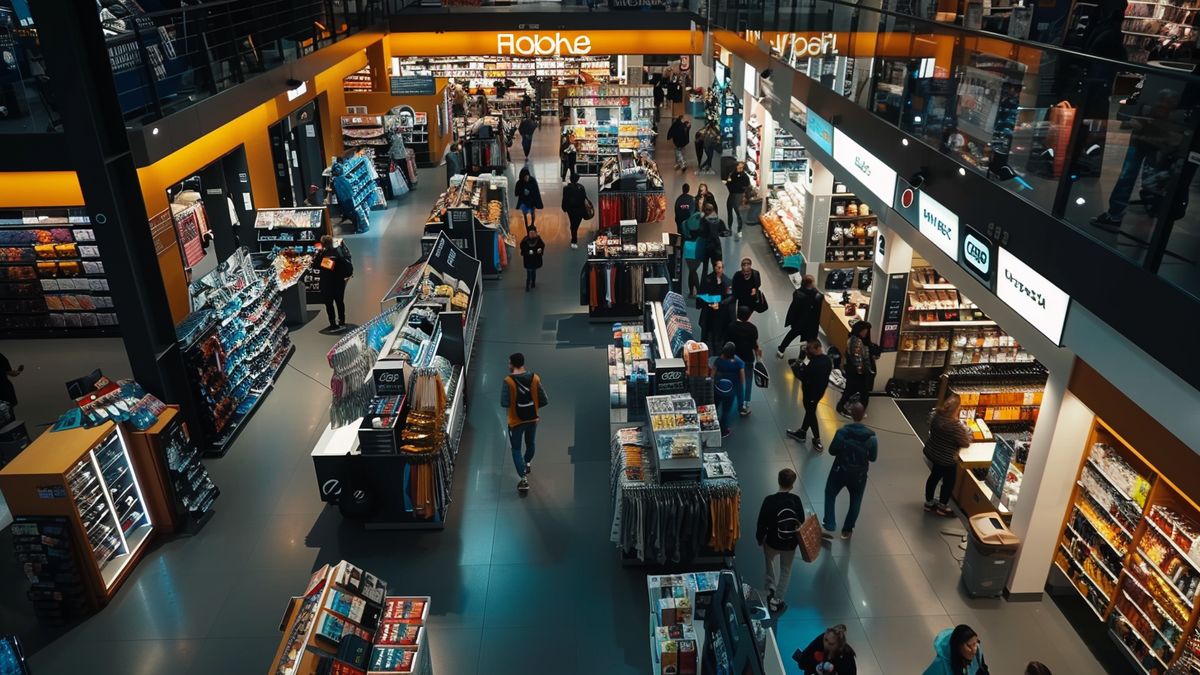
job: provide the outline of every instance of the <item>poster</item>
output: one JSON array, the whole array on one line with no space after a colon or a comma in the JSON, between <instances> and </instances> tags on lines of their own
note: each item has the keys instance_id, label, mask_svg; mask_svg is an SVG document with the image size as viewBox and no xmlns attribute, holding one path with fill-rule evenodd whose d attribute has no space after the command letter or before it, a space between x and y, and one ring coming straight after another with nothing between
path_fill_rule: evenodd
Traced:
<instances>
[{"instance_id":1,"label":"poster","mask_svg":"<svg viewBox=\"0 0 1200 675\"><path fill-rule=\"evenodd\" d=\"M883 317L879 343L882 352L893 352L897 351L899 333L904 310L907 301L908 273L889 274L884 304Z\"/></svg>"}]
</instances>

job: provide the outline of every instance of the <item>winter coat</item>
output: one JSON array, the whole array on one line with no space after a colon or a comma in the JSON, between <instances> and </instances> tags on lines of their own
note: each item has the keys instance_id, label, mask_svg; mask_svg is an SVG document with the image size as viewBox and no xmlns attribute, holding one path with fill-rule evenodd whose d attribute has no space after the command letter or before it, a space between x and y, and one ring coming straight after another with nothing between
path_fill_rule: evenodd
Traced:
<instances>
[{"instance_id":1,"label":"winter coat","mask_svg":"<svg viewBox=\"0 0 1200 675\"><path fill-rule=\"evenodd\" d=\"M776 550L783 551L795 550L800 543L794 531L799 528L805 517L803 503L800 497L790 492L777 492L766 497L761 505L756 524L756 541L761 545L766 545Z\"/></svg>"},{"instance_id":2,"label":"winter coat","mask_svg":"<svg viewBox=\"0 0 1200 675\"><path fill-rule=\"evenodd\" d=\"M802 393L805 400L820 400L825 394L833 368L833 361L826 353L814 357L810 357L805 368L801 379Z\"/></svg>"},{"instance_id":3,"label":"winter coat","mask_svg":"<svg viewBox=\"0 0 1200 675\"><path fill-rule=\"evenodd\" d=\"M668 131L668 137L674 144L676 148L685 148L690 142L690 136L687 124L683 122L677 121L672 123Z\"/></svg>"},{"instance_id":4,"label":"winter coat","mask_svg":"<svg viewBox=\"0 0 1200 675\"><path fill-rule=\"evenodd\" d=\"M312 267L318 271L320 289L323 297L330 299L339 298L344 294L347 279L353 275L353 266L351 260L347 257L342 255L336 247L331 251L322 250L317 253L312 262Z\"/></svg>"},{"instance_id":5,"label":"winter coat","mask_svg":"<svg viewBox=\"0 0 1200 675\"><path fill-rule=\"evenodd\" d=\"M930 415L929 421L930 435L923 448L924 455L933 463L940 466L951 466L956 464L960 450L969 446L972 441L971 435L963 423L955 418L940 414L935 411Z\"/></svg>"},{"instance_id":6,"label":"winter coat","mask_svg":"<svg viewBox=\"0 0 1200 675\"><path fill-rule=\"evenodd\" d=\"M527 235L520 243L520 251L523 261L525 269L538 269L542 267L545 247L545 242L539 237L536 241Z\"/></svg>"},{"instance_id":7,"label":"winter coat","mask_svg":"<svg viewBox=\"0 0 1200 675\"><path fill-rule=\"evenodd\" d=\"M515 184L516 204L519 208L522 204L535 209L542 209L544 207L539 187L535 178L530 176L528 181L523 183L518 179Z\"/></svg>"},{"instance_id":8,"label":"winter coat","mask_svg":"<svg viewBox=\"0 0 1200 675\"><path fill-rule=\"evenodd\" d=\"M727 185L730 194L743 194L750 186L750 179L748 174L744 171L735 171L728 176Z\"/></svg>"},{"instance_id":9,"label":"winter coat","mask_svg":"<svg viewBox=\"0 0 1200 675\"><path fill-rule=\"evenodd\" d=\"M735 300L732 294L728 277L722 274L719 278L714 272L704 276L701 282L700 295L714 295L720 297L719 306L716 310L697 296L696 305L700 312L700 324L705 331L718 330L727 326L732 322L734 315ZM715 351L719 351L722 345L709 345Z\"/></svg>"},{"instance_id":10,"label":"winter coat","mask_svg":"<svg viewBox=\"0 0 1200 675\"><path fill-rule=\"evenodd\" d=\"M733 274L731 282L731 288L739 306L748 305L746 306L756 307L755 297L751 293L751 289L761 289L761 276L757 270L752 270L750 278L746 279L740 269L739 270Z\"/></svg>"},{"instance_id":11,"label":"winter coat","mask_svg":"<svg viewBox=\"0 0 1200 675\"><path fill-rule=\"evenodd\" d=\"M563 188L562 200L561 205L562 210L570 216L576 216L582 219L586 214L586 204L587 198L586 189L581 185L577 183L572 183Z\"/></svg>"},{"instance_id":12,"label":"winter coat","mask_svg":"<svg viewBox=\"0 0 1200 675\"><path fill-rule=\"evenodd\" d=\"M843 370L849 376L855 375L868 376L875 374L875 366L870 343L855 335L851 335L848 341Z\"/></svg>"},{"instance_id":13,"label":"winter coat","mask_svg":"<svg viewBox=\"0 0 1200 675\"><path fill-rule=\"evenodd\" d=\"M696 204L695 197L690 194L681 194L677 199L674 206L675 219L677 226L682 230L682 224L696 212Z\"/></svg>"},{"instance_id":14,"label":"winter coat","mask_svg":"<svg viewBox=\"0 0 1200 675\"><path fill-rule=\"evenodd\" d=\"M854 460L849 457L860 459L864 457L868 463L876 461L878 456L878 442L875 432L861 423L854 422L843 426L835 434L829 448L831 456L835 458L832 470L847 470L856 468L860 469L865 477L867 467L853 467Z\"/></svg>"},{"instance_id":15,"label":"winter coat","mask_svg":"<svg viewBox=\"0 0 1200 675\"><path fill-rule=\"evenodd\" d=\"M950 642L953 629L948 628L939 632L934 641L935 658L931 664L924 670L923 675L963 675L952 671L951 646ZM968 666L966 675L979 675L984 669L984 659L982 647L980 645L975 657Z\"/></svg>"},{"instance_id":16,"label":"winter coat","mask_svg":"<svg viewBox=\"0 0 1200 675\"><path fill-rule=\"evenodd\" d=\"M834 675L857 675L855 656L855 651L846 644L834 658L829 658L824 653L824 634L817 636L802 652L798 651L793 657L805 675L817 675L816 666L821 663L828 662L834 666Z\"/></svg>"},{"instance_id":17,"label":"winter coat","mask_svg":"<svg viewBox=\"0 0 1200 675\"><path fill-rule=\"evenodd\" d=\"M791 302L786 314L784 325L799 329L802 335L810 339L816 337L820 320L821 306L824 301L824 295L814 287L812 288L799 288L794 291Z\"/></svg>"}]
</instances>

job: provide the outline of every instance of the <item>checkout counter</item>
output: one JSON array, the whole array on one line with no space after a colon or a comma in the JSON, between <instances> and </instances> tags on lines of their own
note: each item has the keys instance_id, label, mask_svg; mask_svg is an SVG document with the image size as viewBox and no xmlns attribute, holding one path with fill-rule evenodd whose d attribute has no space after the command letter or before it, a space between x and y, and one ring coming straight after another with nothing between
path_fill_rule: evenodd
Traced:
<instances>
[{"instance_id":1,"label":"checkout counter","mask_svg":"<svg viewBox=\"0 0 1200 675\"><path fill-rule=\"evenodd\" d=\"M993 440L977 442L960 451L958 473L952 497L968 518L984 513L995 512L1007 523L1011 521L1012 508L1017 498L1023 476L1023 465L1016 462L1018 444L1024 442L1000 436Z\"/></svg>"}]
</instances>

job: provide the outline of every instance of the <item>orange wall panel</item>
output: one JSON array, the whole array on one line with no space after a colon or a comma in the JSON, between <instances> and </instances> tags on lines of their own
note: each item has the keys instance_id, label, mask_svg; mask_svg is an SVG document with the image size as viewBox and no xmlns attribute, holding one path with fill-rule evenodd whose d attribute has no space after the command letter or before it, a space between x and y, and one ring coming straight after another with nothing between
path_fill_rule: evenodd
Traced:
<instances>
[{"instance_id":1,"label":"orange wall panel","mask_svg":"<svg viewBox=\"0 0 1200 675\"><path fill-rule=\"evenodd\" d=\"M30 208L81 207L85 205L77 175L74 171L45 171L41 172L12 172L0 173L0 208Z\"/></svg>"}]
</instances>

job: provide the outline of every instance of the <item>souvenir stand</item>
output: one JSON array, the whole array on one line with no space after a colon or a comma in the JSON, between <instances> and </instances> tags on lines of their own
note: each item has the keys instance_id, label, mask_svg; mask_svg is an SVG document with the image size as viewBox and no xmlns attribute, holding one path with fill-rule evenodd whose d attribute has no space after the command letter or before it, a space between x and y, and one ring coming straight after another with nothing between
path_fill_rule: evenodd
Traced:
<instances>
[{"instance_id":1,"label":"souvenir stand","mask_svg":"<svg viewBox=\"0 0 1200 675\"><path fill-rule=\"evenodd\" d=\"M333 370L331 420L311 453L322 500L338 504L344 517L361 521L367 529L444 528L450 503L454 466L465 416L465 383L482 303L480 265L441 233L427 256L405 269L384 299L381 314L341 339L327 357Z\"/></svg>"},{"instance_id":2,"label":"souvenir stand","mask_svg":"<svg viewBox=\"0 0 1200 675\"><path fill-rule=\"evenodd\" d=\"M437 199L426 224L422 241L422 253L426 254L443 231L457 247L481 263L483 277L487 279L499 278L501 271L507 264L508 252L503 246L516 246L516 241L509 228L509 180L502 175L485 174L478 176L452 176L448 189Z\"/></svg>"},{"instance_id":3,"label":"souvenir stand","mask_svg":"<svg viewBox=\"0 0 1200 675\"><path fill-rule=\"evenodd\" d=\"M634 220L640 223L654 223L662 221L667 216L667 203L663 180L654 161L644 154L622 149L619 155L605 159L598 173L598 226L601 230L617 226L621 221Z\"/></svg>"},{"instance_id":4,"label":"souvenir stand","mask_svg":"<svg viewBox=\"0 0 1200 675\"><path fill-rule=\"evenodd\" d=\"M478 168L479 171L503 174L508 164L508 144L511 140L512 134L503 118L490 115L469 123L461 129L460 136L464 157L464 165L469 169Z\"/></svg>"}]
</instances>

